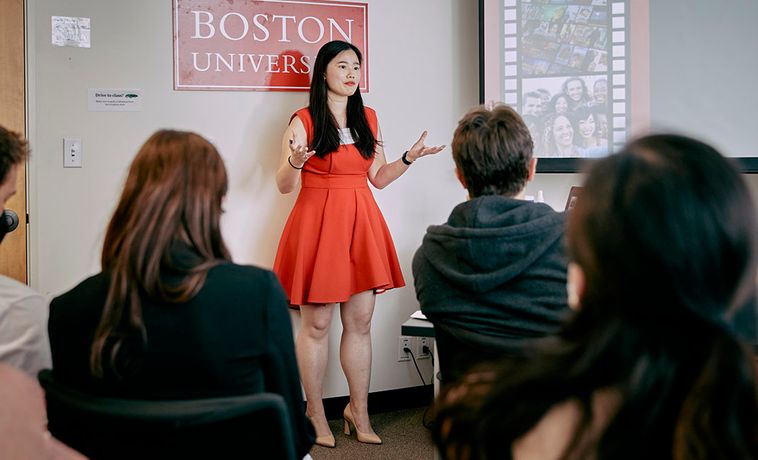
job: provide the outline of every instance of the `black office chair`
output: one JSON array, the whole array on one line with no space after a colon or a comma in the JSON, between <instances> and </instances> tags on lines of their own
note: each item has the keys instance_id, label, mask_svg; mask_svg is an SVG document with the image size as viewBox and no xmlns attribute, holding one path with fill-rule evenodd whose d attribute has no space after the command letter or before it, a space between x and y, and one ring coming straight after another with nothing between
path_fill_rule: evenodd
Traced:
<instances>
[{"instance_id":1,"label":"black office chair","mask_svg":"<svg viewBox=\"0 0 758 460\"><path fill-rule=\"evenodd\" d=\"M57 438L92 459L192 459L196 458L221 459L255 458L268 459L295 460L295 447L289 415L283 397L273 392L231 397L187 400L132 400L94 397L69 388L56 381L51 370L42 370L39 375L39 380L46 393L49 431Z\"/></svg>"},{"instance_id":2,"label":"black office chair","mask_svg":"<svg viewBox=\"0 0 758 460\"><path fill-rule=\"evenodd\" d=\"M478 333L460 328L434 323L435 341L439 362L441 384L445 385L456 381L473 367L489 361L497 361L505 356L515 356L524 352L528 342L503 339Z\"/></svg>"}]
</instances>

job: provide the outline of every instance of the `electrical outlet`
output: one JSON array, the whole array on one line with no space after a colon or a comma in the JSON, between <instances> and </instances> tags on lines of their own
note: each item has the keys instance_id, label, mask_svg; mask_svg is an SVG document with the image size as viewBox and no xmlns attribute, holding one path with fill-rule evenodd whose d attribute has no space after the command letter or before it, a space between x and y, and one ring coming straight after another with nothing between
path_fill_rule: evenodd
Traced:
<instances>
[{"instance_id":1,"label":"electrical outlet","mask_svg":"<svg viewBox=\"0 0 758 460\"><path fill-rule=\"evenodd\" d=\"M431 355L433 343L433 339L428 337L419 337L417 342L417 346L416 350L415 355L417 359L430 359ZM424 352L424 347L428 348L428 352Z\"/></svg>"},{"instance_id":2,"label":"electrical outlet","mask_svg":"<svg viewBox=\"0 0 758 460\"><path fill-rule=\"evenodd\" d=\"M405 352L403 348L407 348L412 351L411 344L411 337L407 336L400 336L398 344L398 362L406 361L410 361L410 353Z\"/></svg>"}]
</instances>

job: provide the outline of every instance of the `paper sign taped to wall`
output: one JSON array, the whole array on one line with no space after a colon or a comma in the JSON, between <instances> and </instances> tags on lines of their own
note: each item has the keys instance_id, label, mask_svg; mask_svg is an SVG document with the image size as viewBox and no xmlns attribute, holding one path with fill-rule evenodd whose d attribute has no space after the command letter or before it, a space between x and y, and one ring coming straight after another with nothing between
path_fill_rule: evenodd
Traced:
<instances>
[{"instance_id":1,"label":"paper sign taped to wall","mask_svg":"<svg viewBox=\"0 0 758 460\"><path fill-rule=\"evenodd\" d=\"M138 111L142 111L142 90L128 89L88 89L88 111L108 111L113 112Z\"/></svg>"},{"instance_id":2,"label":"paper sign taped to wall","mask_svg":"<svg viewBox=\"0 0 758 460\"><path fill-rule=\"evenodd\" d=\"M87 48L91 48L91 41L90 18L76 17L52 16L52 44L56 46L63 46Z\"/></svg>"}]
</instances>

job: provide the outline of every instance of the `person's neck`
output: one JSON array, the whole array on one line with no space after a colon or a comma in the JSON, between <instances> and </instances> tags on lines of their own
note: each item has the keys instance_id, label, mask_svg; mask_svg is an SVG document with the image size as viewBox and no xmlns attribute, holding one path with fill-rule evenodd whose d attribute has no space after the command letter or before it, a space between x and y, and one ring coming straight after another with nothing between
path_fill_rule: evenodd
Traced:
<instances>
[{"instance_id":1,"label":"person's neck","mask_svg":"<svg viewBox=\"0 0 758 460\"><path fill-rule=\"evenodd\" d=\"M342 128L346 126L346 118L347 106L348 98L345 96L341 96L329 93L327 97L327 104L334 118L338 125L338 127Z\"/></svg>"},{"instance_id":2,"label":"person's neck","mask_svg":"<svg viewBox=\"0 0 758 460\"><path fill-rule=\"evenodd\" d=\"M510 195L502 194L501 196L505 198L509 198L519 200L523 200L525 199L525 195L526 187L524 187L515 195ZM469 191L467 198L468 200L472 200L485 195L474 196L473 197Z\"/></svg>"}]
</instances>

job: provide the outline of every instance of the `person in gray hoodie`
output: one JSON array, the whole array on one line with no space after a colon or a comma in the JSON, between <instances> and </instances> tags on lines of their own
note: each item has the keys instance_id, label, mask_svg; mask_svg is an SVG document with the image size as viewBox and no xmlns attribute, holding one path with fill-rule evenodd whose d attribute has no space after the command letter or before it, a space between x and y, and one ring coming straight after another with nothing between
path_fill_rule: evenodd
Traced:
<instances>
[{"instance_id":1,"label":"person in gray hoodie","mask_svg":"<svg viewBox=\"0 0 758 460\"><path fill-rule=\"evenodd\" d=\"M567 260L564 250L565 213L554 211L549 205L524 200L525 185L534 177L537 161L533 156L533 142L527 127L518 113L508 106L498 104L492 108L476 107L460 120L452 141L452 152L458 178L469 194L469 199L454 208L446 223L429 227L412 265L416 294L422 311L434 325L442 382L451 382L473 365L509 353L521 353L529 340L556 333L567 312Z\"/></svg>"}]
</instances>

